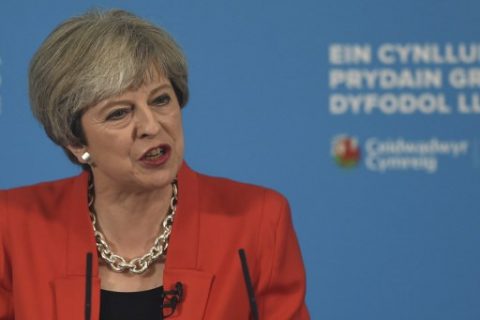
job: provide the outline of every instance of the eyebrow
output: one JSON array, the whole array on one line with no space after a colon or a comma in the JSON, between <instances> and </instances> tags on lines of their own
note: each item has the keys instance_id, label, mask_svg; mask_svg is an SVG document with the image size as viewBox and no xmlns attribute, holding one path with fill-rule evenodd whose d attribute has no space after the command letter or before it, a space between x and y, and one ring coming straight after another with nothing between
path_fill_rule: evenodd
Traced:
<instances>
[{"instance_id":1,"label":"eyebrow","mask_svg":"<svg viewBox=\"0 0 480 320\"><path fill-rule=\"evenodd\" d=\"M150 98L156 94L157 92L165 89L169 89L174 90L173 86L171 84L165 83L151 90L148 96Z\"/></svg>"},{"instance_id":2,"label":"eyebrow","mask_svg":"<svg viewBox=\"0 0 480 320\"><path fill-rule=\"evenodd\" d=\"M105 105L101 106L98 112L99 114L103 114L108 109L114 106L114 105L118 105L123 103L127 103L131 100L127 99L118 99L113 98L112 100L107 102ZM172 85L168 83L164 83L152 89L148 94L148 100L149 100L158 92L162 90L169 89L174 90Z\"/></svg>"}]
</instances>

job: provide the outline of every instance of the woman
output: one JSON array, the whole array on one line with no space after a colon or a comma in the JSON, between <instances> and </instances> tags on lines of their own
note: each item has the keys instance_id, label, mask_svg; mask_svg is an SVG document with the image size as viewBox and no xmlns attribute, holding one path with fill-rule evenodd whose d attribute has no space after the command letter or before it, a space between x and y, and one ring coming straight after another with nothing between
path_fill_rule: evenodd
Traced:
<instances>
[{"instance_id":1,"label":"woman","mask_svg":"<svg viewBox=\"0 0 480 320\"><path fill-rule=\"evenodd\" d=\"M84 168L80 176L0 192L0 319L32 320L37 319L161 319L168 316L173 319L247 319L251 317L263 319L309 319L305 303L305 273L286 200L276 192L263 188L199 174L189 168L183 161L184 148L181 111L188 101L187 70L183 53L165 31L129 13L118 11L92 12L65 21L52 32L33 57L30 68L30 97L33 112L51 139L65 150L70 159ZM245 260L239 259L239 249L247 256Z\"/></svg>"}]
</instances>

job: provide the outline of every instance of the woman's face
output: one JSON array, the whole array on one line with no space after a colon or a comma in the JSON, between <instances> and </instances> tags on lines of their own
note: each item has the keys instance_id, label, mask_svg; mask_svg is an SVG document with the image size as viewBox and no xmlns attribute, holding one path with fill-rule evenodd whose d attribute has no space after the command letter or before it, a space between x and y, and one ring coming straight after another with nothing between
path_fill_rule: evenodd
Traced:
<instances>
[{"instance_id":1,"label":"woman's face","mask_svg":"<svg viewBox=\"0 0 480 320\"><path fill-rule=\"evenodd\" d=\"M184 145L181 112L179 104L173 88L169 80L159 75L149 82L134 90L127 91L123 94L105 100L88 109L82 117L81 122L88 145L80 148L68 147L76 155L80 162L85 163L80 156L87 150L91 156L91 163L96 185L138 191L162 187L170 184L177 174L182 163Z\"/></svg>"}]
</instances>

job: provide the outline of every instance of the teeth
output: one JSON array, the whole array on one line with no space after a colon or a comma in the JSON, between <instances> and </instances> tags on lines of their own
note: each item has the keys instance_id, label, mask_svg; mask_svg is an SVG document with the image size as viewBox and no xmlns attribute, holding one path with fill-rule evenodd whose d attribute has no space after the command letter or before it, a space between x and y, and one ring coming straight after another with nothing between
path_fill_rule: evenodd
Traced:
<instances>
[{"instance_id":1,"label":"teeth","mask_svg":"<svg viewBox=\"0 0 480 320\"><path fill-rule=\"evenodd\" d=\"M165 154L165 150L162 148L156 148L147 153L145 156L146 159L151 159L156 158L164 154Z\"/></svg>"}]
</instances>

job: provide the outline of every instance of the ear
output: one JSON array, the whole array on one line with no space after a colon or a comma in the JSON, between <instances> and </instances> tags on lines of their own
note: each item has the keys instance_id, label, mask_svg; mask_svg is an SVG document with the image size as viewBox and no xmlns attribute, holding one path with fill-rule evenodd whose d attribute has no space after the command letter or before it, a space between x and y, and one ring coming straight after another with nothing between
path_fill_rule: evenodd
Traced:
<instances>
[{"instance_id":1,"label":"ear","mask_svg":"<svg viewBox=\"0 0 480 320\"><path fill-rule=\"evenodd\" d=\"M89 164L90 161L84 156L87 151L87 147L82 145L78 146L71 145L67 145L66 147L76 158L79 163L84 164Z\"/></svg>"}]
</instances>

